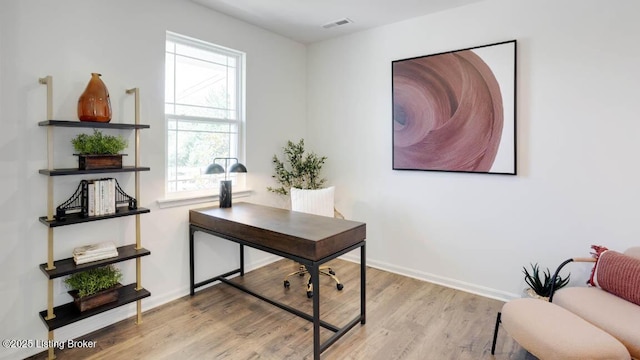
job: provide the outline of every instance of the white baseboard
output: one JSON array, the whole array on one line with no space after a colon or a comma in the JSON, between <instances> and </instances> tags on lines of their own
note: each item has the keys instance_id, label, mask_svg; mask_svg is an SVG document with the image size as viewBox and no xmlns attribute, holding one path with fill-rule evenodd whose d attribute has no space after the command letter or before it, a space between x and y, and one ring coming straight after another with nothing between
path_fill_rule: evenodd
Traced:
<instances>
[{"instance_id":1,"label":"white baseboard","mask_svg":"<svg viewBox=\"0 0 640 360\"><path fill-rule=\"evenodd\" d=\"M522 297L518 294L514 294L457 280L400 266L387 263L373 259L367 258L367 266L428 282L466 292L496 300L505 301ZM340 257L341 259L354 262L359 263L360 259L359 255L350 254L346 254Z\"/></svg>"}]
</instances>

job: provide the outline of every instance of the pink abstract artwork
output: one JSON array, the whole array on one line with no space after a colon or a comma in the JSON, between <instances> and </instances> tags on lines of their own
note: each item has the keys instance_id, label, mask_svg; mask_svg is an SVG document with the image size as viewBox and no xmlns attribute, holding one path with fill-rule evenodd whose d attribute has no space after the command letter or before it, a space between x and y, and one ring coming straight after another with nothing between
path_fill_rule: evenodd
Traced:
<instances>
[{"instance_id":1,"label":"pink abstract artwork","mask_svg":"<svg viewBox=\"0 0 640 360\"><path fill-rule=\"evenodd\" d=\"M399 170L425 170L509 174L516 175L515 102L515 56L516 42L514 41L396 61L392 62L393 92L393 168Z\"/></svg>"}]
</instances>

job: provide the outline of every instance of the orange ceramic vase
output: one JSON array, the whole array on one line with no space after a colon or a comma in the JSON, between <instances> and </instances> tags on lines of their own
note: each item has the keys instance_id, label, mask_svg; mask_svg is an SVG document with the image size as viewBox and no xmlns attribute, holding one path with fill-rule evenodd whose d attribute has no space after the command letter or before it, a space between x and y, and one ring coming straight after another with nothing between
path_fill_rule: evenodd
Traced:
<instances>
[{"instance_id":1,"label":"orange ceramic vase","mask_svg":"<svg viewBox=\"0 0 640 360\"><path fill-rule=\"evenodd\" d=\"M110 122L112 115L109 93L107 87L100 78L101 74L96 73L92 73L91 78L85 90L79 98L77 107L78 115L80 121L100 122Z\"/></svg>"}]
</instances>

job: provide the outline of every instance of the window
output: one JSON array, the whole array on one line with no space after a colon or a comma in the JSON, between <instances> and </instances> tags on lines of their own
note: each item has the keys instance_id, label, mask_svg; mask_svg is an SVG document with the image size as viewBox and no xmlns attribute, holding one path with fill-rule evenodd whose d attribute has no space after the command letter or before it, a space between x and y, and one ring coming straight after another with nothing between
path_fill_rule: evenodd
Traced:
<instances>
[{"instance_id":1,"label":"window","mask_svg":"<svg viewBox=\"0 0 640 360\"><path fill-rule=\"evenodd\" d=\"M244 86L244 53L168 32L166 40L165 97L165 114L167 134L167 194L176 194L180 192L217 189L219 177L205 174L205 170L215 157L241 158L243 154Z\"/></svg>"}]
</instances>

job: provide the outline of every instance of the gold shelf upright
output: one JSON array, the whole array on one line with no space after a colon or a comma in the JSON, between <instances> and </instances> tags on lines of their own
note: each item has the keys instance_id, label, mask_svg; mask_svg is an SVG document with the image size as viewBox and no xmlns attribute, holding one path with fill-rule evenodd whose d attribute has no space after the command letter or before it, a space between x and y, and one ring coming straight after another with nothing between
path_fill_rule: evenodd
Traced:
<instances>
[{"instance_id":1,"label":"gold shelf upright","mask_svg":"<svg viewBox=\"0 0 640 360\"><path fill-rule=\"evenodd\" d=\"M140 125L140 93L139 88L126 89L126 94L133 94L134 96L135 107L134 112L134 125ZM140 139L140 128L135 128L135 141L134 145L135 151L135 167L140 167L140 155L139 151ZM136 258L136 291L143 290L141 278L141 258ZM141 249L141 233L140 214L135 215L136 227L136 249ZM140 204L140 175L137 171L135 174L135 197ZM136 324L142 323L142 313L141 300L136 300L137 311Z\"/></svg>"},{"instance_id":2,"label":"gold shelf upright","mask_svg":"<svg viewBox=\"0 0 640 360\"><path fill-rule=\"evenodd\" d=\"M53 120L53 77L49 75L38 80L40 84L46 85L46 114L47 120ZM48 279L47 302L47 321L56 317L53 310L54 302L54 279ZM50 171L54 169L53 138L53 128L47 127L47 167ZM47 254L47 270L51 270L55 269L53 256L54 240L53 228L48 228ZM47 193L47 220L53 220L54 209L53 200L53 178L48 176ZM56 358L54 350L54 347L48 347L48 359L52 360ZM54 333L51 329L48 333L48 339L51 344L54 339Z\"/></svg>"}]
</instances>

